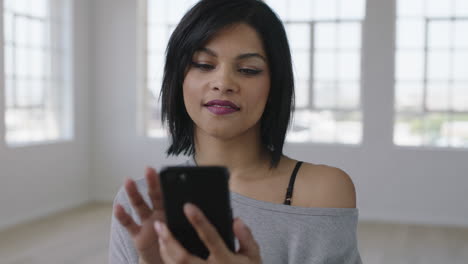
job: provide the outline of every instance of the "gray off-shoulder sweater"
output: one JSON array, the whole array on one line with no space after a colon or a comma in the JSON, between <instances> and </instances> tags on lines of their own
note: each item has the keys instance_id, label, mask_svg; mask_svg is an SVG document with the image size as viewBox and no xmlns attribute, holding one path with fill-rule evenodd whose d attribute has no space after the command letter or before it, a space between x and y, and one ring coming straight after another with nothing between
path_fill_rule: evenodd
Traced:
<instances>
[{"instance_id":1,"label":"gray off-shoulder sweater","mask_svg":"<svg viewBox=\"0 0 468 264\"><path fill-rule=\"evenodd\" d=\"M286 263L297 264L362 264L358 249L356 232L358 217L358 208L312 208L298 207L255 200L231 191L231 203L234 217L240 217L251 229L256 240L260 246L263 264L282 264ZM138 264L138 256L131 239L124 227L120 225L117 219L112 216L109 256L109 264ZM131 206L130 202L123 188L121 188L113 203L119 203L139 222L138 216ZM148 202L146 181L139 178L137 185L144 198Z\"/></svg>"}]
</instances>

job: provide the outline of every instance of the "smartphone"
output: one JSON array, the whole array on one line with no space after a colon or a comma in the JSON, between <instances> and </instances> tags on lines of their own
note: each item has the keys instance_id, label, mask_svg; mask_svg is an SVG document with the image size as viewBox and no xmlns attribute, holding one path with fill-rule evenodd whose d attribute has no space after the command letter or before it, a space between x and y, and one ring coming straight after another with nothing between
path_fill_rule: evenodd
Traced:
<instances>
[{"instance_id":1,"label":"smartphone","mask_svg":"<svg viewBox=\"0 0 468 264\"><path fill-rule=\"evenodd\" d=\"M208 166L201 166L197 167L164 167L160 173L160 180L164 206L166 215L166 221L169 229L178 241L192 254L204 259L208 258L209 252L186 217L183 211L183 207L185 203L189 202L200 208L211 224L215 227L229 249L234 252L234 241L232 211L230 203L229 180L229 173L226 167Z\"/></svg>"}]
</instances>

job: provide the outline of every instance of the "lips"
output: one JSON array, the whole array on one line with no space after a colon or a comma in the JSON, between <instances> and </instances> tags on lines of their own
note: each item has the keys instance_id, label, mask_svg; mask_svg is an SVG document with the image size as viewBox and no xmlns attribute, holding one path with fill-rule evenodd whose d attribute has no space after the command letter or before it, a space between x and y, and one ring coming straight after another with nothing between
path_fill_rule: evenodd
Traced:
<instances>
[{"instance_id":1,"label":"lips","mask_svg":"<svg viewBox=\"0 0 468 264\"><path fill-rule=\"evenodd\" d=\"M205 106L215 106L228 108L228 107L233 109L240 110L240 109L237 105L230 101L222 100L212 100L205 104Z\"/></svg>"},{"instance_id":2,"label":"lips","mask_svg":"<svg viewBox=\"0 0 468 264\"><path fill-rule=\"evenodd\" d=\"M220 115L230 114L238 111L241 109L237 105L230 101L222 100L213 100L203 105L208 108L209 111L215 114Z\"/></svg>"}]
</instances>

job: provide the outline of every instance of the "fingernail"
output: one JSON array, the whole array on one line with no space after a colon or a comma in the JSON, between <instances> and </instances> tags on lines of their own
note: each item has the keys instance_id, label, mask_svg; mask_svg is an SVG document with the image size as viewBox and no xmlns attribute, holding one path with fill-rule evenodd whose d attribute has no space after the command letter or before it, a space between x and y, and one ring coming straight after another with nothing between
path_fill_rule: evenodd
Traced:
<instances>
[{"instance_id":1,"label":"fingernail","mask_svg":"<svg viewBox=\"0 0 468 264\"><path fill-rule=\"evenodd\" d=\"M154 226L160 238L166 238L167 234L166 228L163 223L162 223L159 221L155 221L155 222Z\"/></svg>"},{"instance_id":2,"label":"fingernail","mask_svg":"<svg viewBox=\"0 0 468 264\"><path fill-rule=\"evenodd\" d=\"M195 215L197 214L197 210L195 206L191 203L186 203L185 205L187 212L191 214L191 215Z\"/></svg>"},{"instance_id":3,"label":"fingernail","mask_svg":"<svg viewBox=\"0 0 468 264\"><path fill-rule=\"evenodd\" d=\"M159 234L163 233L162 232L162 227L160 222L159 221L155 221L154 226L156 230L158 233Z\"/></svg>"}]
</instances>

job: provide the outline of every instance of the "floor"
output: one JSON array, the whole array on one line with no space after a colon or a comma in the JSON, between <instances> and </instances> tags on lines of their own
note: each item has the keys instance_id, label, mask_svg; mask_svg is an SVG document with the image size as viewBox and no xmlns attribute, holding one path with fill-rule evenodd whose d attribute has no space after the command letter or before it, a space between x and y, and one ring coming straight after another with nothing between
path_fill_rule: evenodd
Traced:
<instances>
[{"instance_id":1,"label":"floor","mask_svg":"<svg viewBox=\"0 0 468 264\"><path fill-rule=\"evenodd\" d=\"M91 204L54 215L48 218L15 227L6 231L0 232L0 264L88 264L107 263L107 253L111 204ZM360 252L364 263L379 264L468 264L468 229L441 227L363 222L358 226L358 235Z\"/></svg>"}]
</instances>

